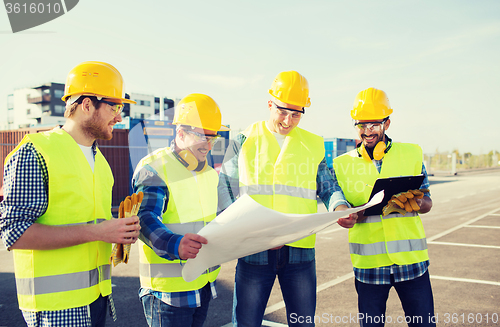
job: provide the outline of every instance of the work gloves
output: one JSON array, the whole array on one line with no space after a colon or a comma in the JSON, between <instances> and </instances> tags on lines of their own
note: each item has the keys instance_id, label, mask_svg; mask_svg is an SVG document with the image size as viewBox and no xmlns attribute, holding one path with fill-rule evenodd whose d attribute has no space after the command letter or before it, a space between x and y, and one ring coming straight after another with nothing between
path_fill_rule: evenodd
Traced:
<instances>
[{"instance_id":1,"label":"work gloves","mask_svg":"<svg viewBox=\"0 0 500 327\"><path fill-rule=\"evenodd\" d=\"M403 215L407 213L420 210L420 208L417 203L415 199L423 199L424 193L430 191L427 189L421 189L419 190L411 190L393 195L386 206L383 209L382 215L385 216L393 212L397 212Z\"/></svg>"},{"instance_id":2,"label":"work gloves","mask_svg":"<svg viewBox=\"0 0 500 327\"><path fill-rule=\"evenodd\" d=\"M120 203L119 210L119 214L118 218L125 218L137 215L143 199L143 192L139 192L126 197L126 199ZM112 262L114 266L115 266L122 262L126 264L128 263L129 255L130 257L131 244L115 244L110 258L110 263Z\"/></svg>"}]
</instances>

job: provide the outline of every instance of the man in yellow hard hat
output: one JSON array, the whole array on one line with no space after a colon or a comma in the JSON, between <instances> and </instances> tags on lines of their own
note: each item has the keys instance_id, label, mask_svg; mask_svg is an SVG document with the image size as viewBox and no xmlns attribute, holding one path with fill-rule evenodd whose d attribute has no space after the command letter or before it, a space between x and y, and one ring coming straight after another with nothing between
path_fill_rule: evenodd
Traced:
<instances>
[{"instance_id":1,"label":"man in yellow hard hat","mask_svg":"<svg viewBox=\"0 0 500 327\"><path fill-rule=\"evenodd\" d=\"M247 194L263 206L288 214L307 214L316 213L318 208L317 195L321 198L328 210L346 210L348 204L327 166L323 138L298 127L300 121L305 113L305 107L310 107L309 86L305 77L295 71L286 71L278 74L269 92L272 96L267 104L270 114L269 120L255 123L251 125L234 139L233 145L228 148L219 178L219 208L223 210L236 200L239 195ZM267 302L277 275L286 307L288 323L294 326L313 326L313 322L302 324L298 321L314 321L316 302L315 234L290 244L244 257L239 259L236 269L234 298L233 303L233 326L261 326ZM338 223L349 228L355 223L356 213L349 218L341 218Z\"/></svg>"},{"instance_id":2,"label":"man in yellow hard hat","mask_svg":"<svg viewBox=\"0 0 500 327\"><path fill-rule=\"evenodd\" d=\"M218 131L230 130L221 124L221 112L216 102L209 96L202 94L190 94L182 99L176 107L173 124L177 125L175 138L170 147L160 148L142 159L135 170L133 183L135 192L143 191L144 197L139 213L141 228L140 241L140 276L141 288L139 293L147 322L151 327L170 326L186 327L202 326L206 318L210 299L216 297L215 281L221 267L212 267L191 283L184 281L181 274L183 262L188 259L195 258L199 250L208 241L203 237L196 234L201 228L215 218L217 209L217 189L218 177L216 171L207 164L207 155L219 138Z\"/></svg>"},{"instance_id":3,"label":"man in yellow hard hat","mask_svg":"<svg viewBox=\"0 0 500 327\"><path fill-rule=\"evenodd\" d=\"M397 207L389 211L390 203L385 207L382 215L358 216L358 222L349 232L350 255L354 268L356 290L358 294L358 307L362 326L383 326L387 300L391 287L395 287L407 317L413 317L409 326L435 326L434 318L433 296L428 272L429 260L424 229L419 214L430 212L432 206L427 175L422 160L422 150L417 144L393 143L386 133L391 123L389 116L393 111L385 91L373 88L369 88L358 93L351 113L356 131L361 142L357 148L334 159L334 170L348 202L355 207L367 202L376 179L401 176L425 175L420 188L403 193L404 197L399 196L397 201L416 201L410 206Z\"/></svg>"},{"instance_id":4,"label":"man in yellow hard hat","mask_svg":"<svg viewBox=\"0 0 500 327\"><path fill-rule=\"evenodd\" d=\"M4 199L0 206L0 228L4 244L14 255L18 302L28 326L105 326L106 312L110 304L114 315L111 297L111 267L109 263L112 243L135 243L139 234L138 216L122 219L112 219L111 210L112 188L114 181L110 167L97 146L96 139L112 139L113 125L122 120L120 115L124 102L132 102L123 98L123 82L121 74L111 65L101 62L84 62L72 69L68 75L63 99L66 103L65 125L46 132L26 135L20 143L6 158L4 169Z\"/></svg>"}]
</instances>

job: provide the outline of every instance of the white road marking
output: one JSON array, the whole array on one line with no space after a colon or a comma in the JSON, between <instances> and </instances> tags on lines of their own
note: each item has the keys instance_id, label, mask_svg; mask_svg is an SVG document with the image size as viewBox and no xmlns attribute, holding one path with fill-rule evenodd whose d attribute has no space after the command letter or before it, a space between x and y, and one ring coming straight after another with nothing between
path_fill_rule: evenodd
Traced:
<instances>
[{"instance_id":1,"label":"white road marking","mask_svg":"<svg viewBox=\"0 0 500 327\"><path fill-rule=\"evenodd\" d=\"M286 324L279 323L263 320L262 322L262 326L280 327L288 327L288 325Z\"/></svg>"},{"instance_id":2,"label":"white road marking","mask_svg":"<svg viewBox=\"0 0 500 327\"><path fill-rule=\"evenodd\" d=\"M471 283L484 284L491 285L500 286L500 282L487 281L481 280L472 279L462 278L449 277L441 276L431 275L429 276L433 279L445 280L450 281L455 281Z\"/></svg>"},{"instance_id":3,"label":"white road marking","mask_svg":"<svg viewBox=\"0 0 500 327\"><path fill-rule=\"evenodd\" d=\"M438 242L435 241L431 242L427 242L427 244L444 245L458 246L467 247L483 248L500 249L500 246L486 245L472 244L462 243L444 242Z\"/></svg>"},{"instance_id":4,"label":"white road marking","mask_svg":"<svg viewBox=\"0 0 500 327\"><path fill-rule=\"evenodd\" d=\"M326 289L333 286L343 282L349 279L354 277L354 274L355 273L351 272L347 274L317 286L317 293ZM264 315L266 315L281 309L285 307L285 305L284 301L280 301L280 302L266 308Z\"/></svg>"},{"instance_id":5,"label":"white road marking","mask_svg":"<svg viewBox=\"0 0 500 327\"><path fill-rule=\"evenodd\" d=\"M494 212L500 210L497 208L480 216L470 220L466 222L449 229L433 236L428 238L428 243L433 241L444 236L464 227L481 219L487 216L492 214Z\"/></svg>"},{"instance_id":6,"label":"white road marking","mask_svg":"<svg viewBox=\"0 0 500 327\"><path fill-rule=\"evenodd\" d=\"M494 226L478 225L468 225L463 227L472 228L476 228L493 229L500 229L500 226Z\"/></svg>"}]
</instances>

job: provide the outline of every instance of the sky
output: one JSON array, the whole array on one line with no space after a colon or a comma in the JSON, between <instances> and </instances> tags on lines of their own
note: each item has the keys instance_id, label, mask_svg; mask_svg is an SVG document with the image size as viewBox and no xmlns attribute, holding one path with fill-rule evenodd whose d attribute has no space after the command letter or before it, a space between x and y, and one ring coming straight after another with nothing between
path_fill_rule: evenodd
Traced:
<instances>
[{"instance_id":1,"label":"sky","mask_svg":"<svg viewBox=\"0 0 500 327\"><path fill-rule=\"evenodd\" d=\"M275 76L281 71L296 70L309 81L311 104L298 126L327 138L357 138L350 113L356 94L370 86L386 91L394 111L387 134L396 142L418 143L427 154L457 150L461 153L483 154L494 150L500 153L500 105L497 101L500 85L500 1L430 0L413 1L323 0L184 1L150 0L80 0L76 7L59 18L22 32L12 33L6 10L0 10L0 120L5 118L7 95L18 89L50 82L64 83L68 72L80 62L92 60L108 62L117 68L125 79L125 91L179 99L191 93L209 94L219 105L225 122L236 133L256 121L269 119L267 102L270 98L268 91Z\"/></svg>"}]
</instances>

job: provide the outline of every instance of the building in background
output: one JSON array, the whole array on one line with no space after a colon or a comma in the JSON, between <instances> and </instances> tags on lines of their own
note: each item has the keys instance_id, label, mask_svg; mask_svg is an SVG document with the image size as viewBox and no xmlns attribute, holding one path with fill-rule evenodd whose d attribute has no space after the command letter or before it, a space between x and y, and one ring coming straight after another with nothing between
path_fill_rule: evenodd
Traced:
<instances>
[{"instance_id":1,"label":"building in background","mask_svg":"<svg viewBox=\"0 0 500 327\"><path fill-rule=\"evenodd\" d=\"M7 96L7 114L0 128L10 130L14 129L25 128L42 125L51 125L63 123L65 121L64 117L65 104L61 99L64 93L64 84L58 83L48 83L31 88L16 89L12 94Z\"/></svg>"},{"instance_id":2,"label":"building in background","mask_svg":"<svg viewBox=\"0 0 500 327\"><path fill-rule=\"evenodd\" d=\"M65 123L64 113L65 109L65 104L61 99L64 94L64 84L60 83L47 83L31 88L16 89L12 94L7 96L7 110L6 117L0 117L0 130L12 130L35 127L61 125ZM153 95L147 95L135 93L125 94L125 97L134 100L138 104L126 104L122 115L124 120L128 117L135 119L151 119L172 120L173 118L175 101L165 97L157 97ZM160 107L164 110L163 115L160 115ZM163 106L161 106L161 101L163 101Z\"/></svg>"},{"instance_id":3,"label":"building in background","mask_svg":"<svg viewBox=\"0 0 500 327\"><path fill-rule=\"evenodd\" d=\"M136 104L126 104L124 111L124 116L127 117L128 116L133 119L151 119L155 116L160 116L160 112L161 104L160 99L164 100L163 101L163 106L165 115L162 120L173 120L175 101L171 99L164 97L157 97L153 95L147 95L136 93L131 93L126 95L126 97L137 102Z\"/></svg>"}]
</instances>

